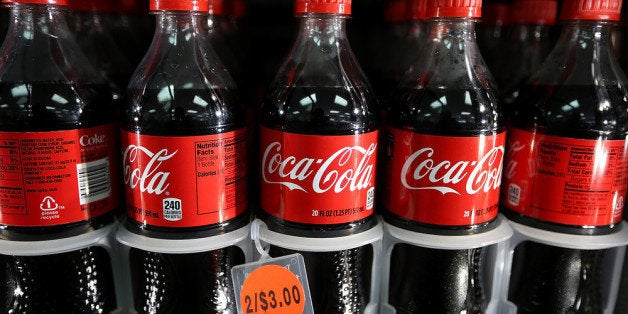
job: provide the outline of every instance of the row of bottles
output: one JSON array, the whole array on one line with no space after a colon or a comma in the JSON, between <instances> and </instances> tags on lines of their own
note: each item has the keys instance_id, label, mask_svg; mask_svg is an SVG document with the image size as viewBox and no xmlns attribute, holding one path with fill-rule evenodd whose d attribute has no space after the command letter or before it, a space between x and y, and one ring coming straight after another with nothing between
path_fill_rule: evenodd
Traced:
<instances>
[{"instance_id":1,"label":"row of bottles","mask_svg":"<svg viewBox=\"0 0 628 314\"><path fill-rule=\"evenodd\" d=\"M273 236L265 238L271 257L299 253L305 258L314 310L321 313L359 313L377 311L377 267L389 267L388 304L398 313L426 312L486 312L498 282L487 283L485 276L498 256L508 223L497 215L499 211L514 222L542 230L579 235L619 234L626 190L626 135L628 124L625 79L611 48L611 22L619 20L621 1L565 1L561 10L562 32L548 58L539 38L548 34L558 4L545 0L517 0L520 27L511 32L519 43L493 71L505 89L499 90L476 42L475 26L482 13L481 1L393 1L390 6L405 7L411 21L391 26L393 34L372 71L374 91L350 48L345 23L351 12L351 0L296 0L294 7L299 23L295 41L258 107L253 80L221 1L200 0L176 1L150 0L149 7L155 17L155 33L141 61L117 47L114 25L108 12L119 12L106 1L32 0L2 0L10 5L9 31L0 52L0 219L2 240L12 245L79 237L120 223L134 306L138 313L236 312L230 268L253 259L240 235L248 229L252 211ZM3 255L13 285L2 287L6 312L111 312L121 305L112 280L118 260L115 252L92 244L71 252L34 257ZM508 296L520 312L559 311L600 312L597 269L606 264L604 250L567 249L529 241L515 249L512 270L517 283ZM396 241L379 266L381 229L406 231L410 240ZM373 233L370 240L346 244L330 250L313 248L304 243L350 238ZM237 234L209 250L175 247ZM468 244L444 246L418 243L433 235ZM478 246L467 238L496 233L495 238ZM55 289L50 282L77 282L76 289ZM57 305L48 301L61 299L64 292L80 300ZM579 267L561 277L546 270ZM280 236L299 237L304 244L281 242ZM556 288L562 282L572 282L576 291ZM141 46L142 39L127 39L132 47ZM57 293L43 299L37 290ZM67 20L66 4L76 11ZM530 62L515 67L515 60Z\"/></svg>"}]
</instances>

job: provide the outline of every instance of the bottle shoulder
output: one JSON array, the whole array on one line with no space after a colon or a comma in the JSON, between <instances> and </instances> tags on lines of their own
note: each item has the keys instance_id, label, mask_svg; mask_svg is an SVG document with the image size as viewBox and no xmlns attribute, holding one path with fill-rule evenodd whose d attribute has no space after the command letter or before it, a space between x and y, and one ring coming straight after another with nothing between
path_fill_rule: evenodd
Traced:
<instances>
[{"instance_id":1,"label":"bottle shoulder","mask_svg":"<svg viewBox=\"0 0 628 314\"><path fill-rule=\"evenodd\" d=\"M94 126L114 122L116 105L111 96L111 91L106 84L89 84L62 82L0 82L0 128L5 131L51 131L61 129L74 129Z\"/></svg>"}]
</instances>

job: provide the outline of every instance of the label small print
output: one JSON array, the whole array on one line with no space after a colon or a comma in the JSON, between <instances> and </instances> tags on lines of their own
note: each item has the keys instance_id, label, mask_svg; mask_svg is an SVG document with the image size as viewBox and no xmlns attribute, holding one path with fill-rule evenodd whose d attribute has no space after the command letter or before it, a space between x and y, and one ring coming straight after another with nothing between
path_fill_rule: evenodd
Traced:
<instances>
[{"instance_id":1,"label":"label small print","mask_svg":"<svg viewBox=\"0 0 628 314\"><path fill-rule=\"evenodd\" d=\"M165 220L172 221L178 221L183 218L182 211L182 203L180 199L176 198L164 198L162 203L163 205L163 216Z\"/></svg>"}]
</instances>

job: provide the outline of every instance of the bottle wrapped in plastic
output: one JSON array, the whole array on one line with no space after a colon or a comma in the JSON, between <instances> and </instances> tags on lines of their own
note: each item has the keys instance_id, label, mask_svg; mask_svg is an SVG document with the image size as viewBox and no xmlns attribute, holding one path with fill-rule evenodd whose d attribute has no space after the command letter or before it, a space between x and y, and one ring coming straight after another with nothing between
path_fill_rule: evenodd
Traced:
<instances>
[{"instance_id":1,"label":"bottle wrapped in plastic","mask_svg":"<svg viewBox=\"0 0 628 314\"><path fill-rule=\"evenodd\" d=\"M494 228L498 202L505 142L505 125L494 81L480 55L475 38L475 19L480 17L481 1L463 1L459 2L427 0L426 11L428 27L424 49L403 79L390 107L387 123L385 167L384 218L389 224L412 231L453 236L484 232ZM388 289L389 303L400 313L411 313L415 311L481 313L488 302L484 287L486 278L482 275L485 264L486 247L459 250L429 249L407 244L397 244L391 253L391 277Z\"/></svg>"},{"instance_id":2,"label":"bottle wrapped in plastic","mask_svg":"<svg viewBox=\"0 0 628 314\"><path fill-rule=\"evenodd\" d=\"M0 156L0 209L0 239L8 241L44 241L79 236L112 224L114 214L120 207L118 147L115 108L111 92L104 79L93 68L74 40L65 21L67 1L5 0L9 4L10 20L9 31L0 53ZM116 309L117 305L113 284L112 263L108 252L103 247L87 247L77 251L37 256L1 256L5 269L0 289L2 312L86 312L103 313Z\"/></svg>"},{"instance_id":3,"label":"bottle wrapped in plastic","mask_svg":"<svg viewBox=\"0 0 628 314\"><path fill-rule=\"evenodd\" d=\"M261 178L260 215L270 230L280 233L311 238L345 236L368 230L377 224L374 216L375 168L379 126L375 98L364 75L353 54L346 36L345 21L351 12L351 1L296 0L294 9L301 19L296 41L270 87L260 110ZM304 255L315 312L326 313L362 313L370 297L370 280L366 281L361 273L370 273L372 262L372 246L358 246L351 249L333 252L299 252ZM271 253L282 254L292 253L283 248L271 247Z\"/></svg>"},{"instance_id":4,"label":"bottle wrapped in plastic","mask_svg":"<svg viewBox=\"0 0 628 314\"><path fill-rule=\"evenodd\" d=\"M554 231L581 234L600 234L613 232L621 220L626 197L626 167L627 155L626 136L628 132L628 101L624 75L614 55L610 40L613 21L619 20L621 1L583 1L563 2L561 15L564 25L556 45L541 67L528 81L513 104L510 119L506 172L501 199L501 209L508 218L521 223Z\"/></svg>"},{"instance_id":5,"label":"bottle wrapped in plastic","mask_svg":"<svg viewBox=\"0 0 628 314\"><path fill-rule=\"evenodd\" d=\"M152 0L150 5L156 16L156 34L146 56L135 72L128 87L128 97L123 111L122 128L123 176L127 198L127 221L125 226L129 231L146 237L172 239L208 238L244 227L249 221L247 190L246 108L238 99L235 84L216 54L205 28L209 8L207 0L167 1ZM242 251L232 246L208 252L183 254L164 254L132 248L129 254L135 300L135 310L141 313L231 313L235 311L231 281L231 266L245 262Z\"/></svg>"}]
</instances>

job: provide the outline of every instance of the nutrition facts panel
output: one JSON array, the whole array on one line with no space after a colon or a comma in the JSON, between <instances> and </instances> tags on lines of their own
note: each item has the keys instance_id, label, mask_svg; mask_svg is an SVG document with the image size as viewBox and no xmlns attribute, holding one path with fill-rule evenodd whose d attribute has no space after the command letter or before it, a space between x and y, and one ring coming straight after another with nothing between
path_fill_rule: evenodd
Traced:
<instances>
[{"instance_id":1,"label":"nutrition facts panel","mask_svg":"<svg viewBox=\"0 0 628 314\"><path fill-rule=\"evenodd\" d=\"M27 214L27 209L22 176L22 166L20 162L21 156L19 144L19 140L15 139L0 139L0 208L3 214ZM34 160L32 164L37 164Z\"/></svg>"},{"instance_id":2,"label":"nutrition facts panel","mask_svg":"<svg viewBox=\"0 0 628 314\"><path fill-rule=\"evenodd\" d=\"M224 189L223 199L218 201L211 198L213 193L209 193L204 189L198 191L197 206L198 214L204 214L213 213L223 210L233 210L242 202L246 202L246 195L242 195L242 191L246 191L246 154L242 154L246 149L246 133L239 133L229 137L224 137L213 140L201 141L195 142L196 184L197 189L201 187L216 189ZM224 182L217 182L215 181L224 178ZM216 206L205 206L208 204L216 204Z\"/></svg>"}]
</instances>

